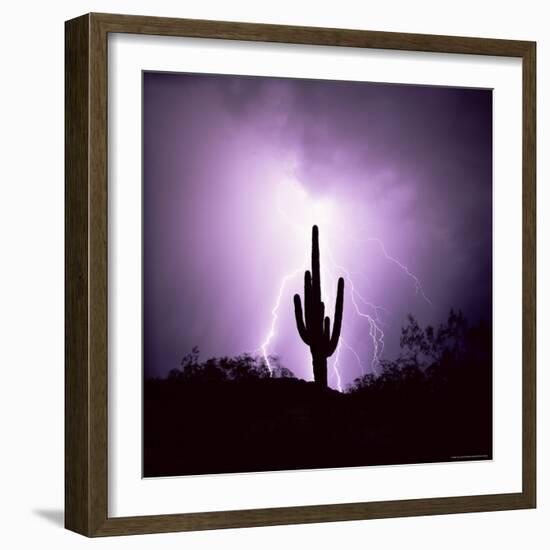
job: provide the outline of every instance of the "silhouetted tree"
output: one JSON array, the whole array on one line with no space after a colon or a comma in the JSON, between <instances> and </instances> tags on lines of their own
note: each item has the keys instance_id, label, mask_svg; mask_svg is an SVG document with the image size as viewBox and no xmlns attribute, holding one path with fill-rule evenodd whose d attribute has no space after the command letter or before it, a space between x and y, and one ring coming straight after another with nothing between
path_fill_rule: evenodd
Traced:
<instances>
[{"instance_id":1,"label":"silhouetted tree","mask_svg":"<svg viewBox=\"0 0 550 550\"><path fill-rule=\"evenodd\" d=\"M454 368L461 368L464 377L478 374L469 371L477 365L486 365L491 363L491 333L483 322L477 327L470 327L461 311L456 312L451 308L447 321L435 329L431 326L422 329L414 316L408 315L406 324L401 330L400 344L401 352L395 360L380 360L381 372L378 376L371 374L355 379L348 389L349 393L369 387L381 386L385 384L398 382L402 384L413 377L423 377L432 383L436 377L438 384L447 379ZM476 379L471 379L470 383L475 383Z\"/></svg>"},{"instance_id":2,"label":"silhouetted tree","mask_svg":"<svg viewBox=\"0 0 550 550\"><path fill-rule=\"evenodd\" d=\"M295 317L298 331L304 343L310 347L312 358L314 378L315 382L323 387L327 387L327 358L333 354L337 347L341 329L343 309L344 289L344 279L340 277L338 282L334 324L331 336L330 327L330 318L325 315L325 306L321 299L320 266L320 261L318 227L314 225L312 229L312 271L305 271L304 290L304 302L305 318L300 297L297 293L294 298Z\"/></svg>"}]
</instances>

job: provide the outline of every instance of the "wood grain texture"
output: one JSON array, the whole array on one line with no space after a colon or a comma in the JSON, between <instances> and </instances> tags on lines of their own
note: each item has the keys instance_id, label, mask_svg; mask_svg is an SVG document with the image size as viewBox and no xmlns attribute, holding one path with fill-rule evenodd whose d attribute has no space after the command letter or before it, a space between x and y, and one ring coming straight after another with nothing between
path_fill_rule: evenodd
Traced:
<instances>
[{"instance_id":1,"label":"wood grain texture","mask_svg":"<svg viewBox=\"0 0 550 550\"><path fill-rule=\"evenodd\" d=\"M523 92L522 151L522 198L523 220L522 252L523 312L523 350L522 392L523 408L523 447L522 451L523 469L523 492L532 507L536 507L536 46L533 42L523 56L522 67Z\"/></svg>"},{"instance_id":2,"label":"wood grain texture","mask_svg":"<svg viewBox=\"0 0 550 550\"><path fill-rule=\"evenodd\" d=\"M89 521L91 487L89 473L90 464L89 447L89 418L88 397L90 389L88 377L88 282L88 247L89 227L87 222L88 200L89 119L88 102L89 72L88 68L89 54L89 18L85 16L67 23L65 29L65 190L65 524L67 528L85 534L90 534Z\"/></svg>"},{"instance_id":3,"label":"wood grain texture","mask_svg":"<svg viewBox=\"0 0 550 550\"><path fill-rule=\"evenodd\" d=\"M532 43L524 41L403 33L280 25L169 18L107 14L91 14L95 21L104 27L106 32L113 32L173 36L180 36L285 43L355 47L450 53L476 54L521 57Z\"/></svg>"},{"instance_id":4,"label":"wood grain texture","mask_svg":"<svg viewBox=\"0 0 550 550\"><path fill-rule=\"evenodd\" d=\"M66 528L88 536L99 536L351 520L530 508L536 505L536 424L535 420L536 370L536 274L536 172L536 50L533 42L366 31L102 14L89 14L66 22L66 98L65 102L66 116L66 199L65 222L66 249L65 470ZM107 37L109 32L338 46L518 57L522 58L523 69L523 489L520 493L359 503L116 518L108 517L108 386L108 301L107 81Z\"/></svg>"}]
</instances>

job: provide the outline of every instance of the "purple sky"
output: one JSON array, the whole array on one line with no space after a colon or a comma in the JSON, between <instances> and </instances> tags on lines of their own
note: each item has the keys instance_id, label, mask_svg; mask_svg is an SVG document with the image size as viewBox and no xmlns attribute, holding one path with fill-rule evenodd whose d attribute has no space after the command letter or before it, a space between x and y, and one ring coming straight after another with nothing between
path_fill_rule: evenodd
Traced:
<instances>
[{"instance_id":1,"label":"purple sky","mask_svg":"<svg viewBox=\"0 0 550 550\"><path fill-rule=\"evenodd\" d=\"M338 355L329 360L329 386L338 387L334 361L343 387L359 375L377 370L371 333L375 323L384 334L383 358L394 358L399 350L400 329L410 311L423 324L445 321L450 308L461 309L472 323L492 317L492 92L488 90L234 76L144 73L143 102L144 364L146 376L165 376L194 345L199 346L202 360L213 356L233 356L246 352L262 354L262 345L300 378L312 379L309 351L300 339L295 326L292 295L303 292L303 270L309 267L312 223L319 224L323 297L332 319L337 276L347 277L342 336Z\"/></svg>"}]
</instances>

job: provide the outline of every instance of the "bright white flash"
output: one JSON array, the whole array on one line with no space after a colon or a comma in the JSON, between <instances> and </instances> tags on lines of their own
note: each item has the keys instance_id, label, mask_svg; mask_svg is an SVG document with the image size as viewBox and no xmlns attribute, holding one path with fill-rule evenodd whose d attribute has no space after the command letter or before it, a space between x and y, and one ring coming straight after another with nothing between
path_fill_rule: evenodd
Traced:
<instances>
[{"instance_id":1,"label":"bright white flash","mask_svg":"<svg viewBox=\"0 0 550 550\"><path fill-rule=\"evenodd\" d=\"M311 228L314 224L323 227L331 226L334 221L334 207L332 201L324 198L320 199L315 199L309 195L305 189L295 180L289 178L282 181L278 186L277 199L277 207L284 220L295 228L301 231L305 228Z\"/></svg>"}]
</instances>

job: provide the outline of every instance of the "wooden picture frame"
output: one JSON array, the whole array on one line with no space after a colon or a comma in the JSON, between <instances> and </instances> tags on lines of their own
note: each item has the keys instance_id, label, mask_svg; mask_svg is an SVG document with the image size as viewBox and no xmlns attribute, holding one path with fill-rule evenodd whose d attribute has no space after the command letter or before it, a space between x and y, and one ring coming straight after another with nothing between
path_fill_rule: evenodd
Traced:
<instances>
[{"instance_id":1,"label":"wooden picture frame","mask_svg":"<svg viewBox=\"0 0 550 550\"><path fill-rule=\"evenodd\" d=\"M66 124L65 197L66 274L65 439L65 527L87 536L102 536L351 520L532 508L536 505L535 375L536 365L536 137L536 47L535 42L335 29L102 14L88 14L66 22L65 31ZM108 289L107 262L107 37L109 33L121 33L334 46L514 57L522 60L523 112L522 160L523 226L523 389L522 491L516 493L337 504L131 517L108 517L108 507L107 304Z\"/></svg>"}]
</instances>

